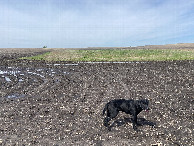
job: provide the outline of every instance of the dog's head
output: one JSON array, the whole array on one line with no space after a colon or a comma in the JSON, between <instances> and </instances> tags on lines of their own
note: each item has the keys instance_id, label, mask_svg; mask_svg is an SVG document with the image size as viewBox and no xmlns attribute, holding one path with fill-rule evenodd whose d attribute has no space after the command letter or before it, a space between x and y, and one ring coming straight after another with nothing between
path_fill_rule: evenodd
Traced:
<instances>
[{"instance_id":1,"label":"dog's head","mask_svg":"<svg viewBox=\"0 0 194 146\"><path fill-rule=\"evenodd\" d=\"M143 109L141 110L149 111L150 110L149 105L149 100L145 99L141 99L143 100L139 100L139 106Z\"/></svg>"}]
</instances>

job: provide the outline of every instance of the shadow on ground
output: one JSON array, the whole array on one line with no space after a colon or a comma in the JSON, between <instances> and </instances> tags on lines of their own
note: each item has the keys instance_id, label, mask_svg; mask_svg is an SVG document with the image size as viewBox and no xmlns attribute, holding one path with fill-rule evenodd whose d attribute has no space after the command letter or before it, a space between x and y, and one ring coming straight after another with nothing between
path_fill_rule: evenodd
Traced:
<instances>
[{"instance_id":1,"label":"shadow on ground","mask_svg":"<svg viewBox=\"0 0 194 146\"><path fill-rule=\"evenodd\" d=\"M120 119L116 120L110 125L110 129L114 128L115 127L119 127L129 123L132 123L132 118L123 118L125 119ZM139 118L137 119L138 127L141 126L148 125L149 126L156 127L156 123L154 122L150 122L152 121L147 120L144 118Z\"/></svg>"}]
</instances>

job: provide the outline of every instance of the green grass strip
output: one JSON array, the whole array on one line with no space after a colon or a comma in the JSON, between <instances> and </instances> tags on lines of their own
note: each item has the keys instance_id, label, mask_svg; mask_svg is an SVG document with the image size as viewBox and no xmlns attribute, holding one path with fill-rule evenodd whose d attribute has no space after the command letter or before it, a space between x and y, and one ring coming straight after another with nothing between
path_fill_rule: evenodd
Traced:
<instances>
[{"instance_id":1,"label":"green grass strip","mask_svg":"<svg viewBox=\"0 0 194 146\"><path fill-rule=\"evenodd\" d=\"M28 57L23 57L19 59L35 60L47 60L46 57L47 59L47 55L48 57L51 52L46 52L46 53L34 56Z\"/></svg>"},{"instance_id":2,"label":"green grass strip","mask_svg":"<svg viewBox=\"0 0 194 146\"><path fill-rule=\"evenodd\" d=\"M121 49L117 49L97 50L66 50L61 49L40 55L29 57L21 58L24 59L36 60L57 61L159 61L178 60L194 60L194 50L192 49L133 49L129 50Z\"/></svg>"}]
</instances>

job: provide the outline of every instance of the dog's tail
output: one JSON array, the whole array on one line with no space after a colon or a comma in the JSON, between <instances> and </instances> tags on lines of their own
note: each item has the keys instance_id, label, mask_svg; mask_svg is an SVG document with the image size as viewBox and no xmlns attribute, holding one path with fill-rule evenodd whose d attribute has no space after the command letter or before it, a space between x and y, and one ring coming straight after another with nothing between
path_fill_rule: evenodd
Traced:
<instances>
[{"instance_id":1,"label":"dog's tail","mask_svg":"<svg viewBox=\"0 0 194 146\"><path fill-rule=\"evenodd\" d=\"M108 104L106 104L103 111L103 116L105 113L106 110L107 112Z\"/></svg>"}]
</instances>

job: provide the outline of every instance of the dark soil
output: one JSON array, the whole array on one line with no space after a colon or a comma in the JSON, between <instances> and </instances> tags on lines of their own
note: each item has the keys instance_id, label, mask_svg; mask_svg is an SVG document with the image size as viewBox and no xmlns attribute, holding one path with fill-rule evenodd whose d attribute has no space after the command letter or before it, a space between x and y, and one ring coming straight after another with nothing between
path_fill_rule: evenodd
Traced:
<instances>
[{"instance_id":1,"label":"dark soil","mask_svg":"<svg viewBox=\"0 0 194 146\"><path fill-rule=\"evenodd\" d=\"M146 145L185 145L189 146L193 145L193 124L194 84L194 61L149 62L113 63L99 63L95 64L83 63L55 62L33 61L21 60L15 59L22 54L4 54L4 59L1 58L0 67L0 145L97 145ZM146 98L150 100L150 105L151 111L148 113L144 112L140 112L138 121L141 126L138 126L139 131L135 132L132 127L130 116L120 112L118 117L112 121L112 130L108 131L103 125L103 120L102 111L106 103L111 100L116 98L135 99L141 99Z\"/></svg>"}]
</instances>

